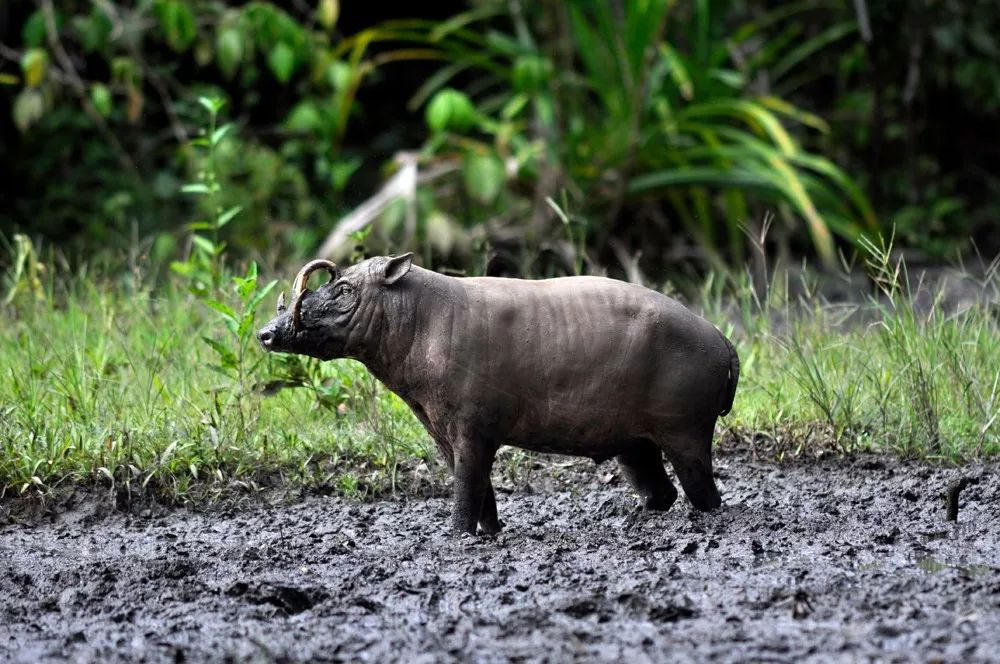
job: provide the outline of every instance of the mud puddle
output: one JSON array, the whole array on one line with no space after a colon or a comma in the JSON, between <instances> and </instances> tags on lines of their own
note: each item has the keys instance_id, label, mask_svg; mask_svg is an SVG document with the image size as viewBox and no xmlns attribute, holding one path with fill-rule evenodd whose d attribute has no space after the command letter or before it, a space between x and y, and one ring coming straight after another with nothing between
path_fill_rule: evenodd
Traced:
<instances>
[{"instance_id":1,"label":"mud puddle","mask_svg":"<svg viewBox=\"0 0 1000 664\"><path fill-rule=\"evenodd\" d=\"M135 514L105 513L91 496L43 523L4 526L0 531L0 660L7 661L554 661L862 661L994 661L1000 657L1000 489L996 463L950 468L870 456L781 466L755 462L746 451L719 455L716 470L726 506L711 515L694 512L683 498L666 514L640 512L613 466L559 465L559 479L509 485L497 495L505 531L495 538L448 535L448 499L400 499L365 503L316 496L295 504L203 513L172 509ZM944 521L946 485L960 475L974 478L964 491L958 524Z\"/></svg>"}]
</instances>

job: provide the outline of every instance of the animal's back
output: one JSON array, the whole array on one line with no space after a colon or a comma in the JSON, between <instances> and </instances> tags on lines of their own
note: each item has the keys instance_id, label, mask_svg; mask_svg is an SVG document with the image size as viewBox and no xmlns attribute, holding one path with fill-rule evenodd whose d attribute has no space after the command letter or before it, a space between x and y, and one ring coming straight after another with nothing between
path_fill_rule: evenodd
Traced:
<instances>
[{"instance_id":1,"label":"animal's back","mask_svg":"<svg viewBox=\"0 0 1000 664\"><path fill-rule=\"evenodd\" d=\"M572 277L538 281L486 278L462 279L468 299L467 320L476 335L475 352L466 356L465 371L474 373L478 383L516 403L516 421L511 426L511 436L524 447L542 448L607 443L609 438L648 437L656 430L711 419L719 413L716 406L726 388L729 363L728 346L713 326L675 301L654 291L627 283L599 277Z\"/></svg>"}]
</instances>

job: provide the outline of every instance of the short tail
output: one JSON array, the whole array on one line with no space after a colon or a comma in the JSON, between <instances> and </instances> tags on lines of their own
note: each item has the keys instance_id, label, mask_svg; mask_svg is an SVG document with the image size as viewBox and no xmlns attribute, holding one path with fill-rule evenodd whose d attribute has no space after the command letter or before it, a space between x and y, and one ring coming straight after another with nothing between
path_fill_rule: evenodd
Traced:
<instances>
[{"instance_id":1,"label":"short tail","mask_svg":"<svg viewBox=\"0 0 1000 664\"><path fill-rule=\"evenodd\" d=\"M718 415L724 416L731 412L734 401L739 379L740 369L740 361L736 349L727 337L719 331L728 348L730 355L730 359L729 376L726 397L722 409Z\"/></svg>"}]
</instances>

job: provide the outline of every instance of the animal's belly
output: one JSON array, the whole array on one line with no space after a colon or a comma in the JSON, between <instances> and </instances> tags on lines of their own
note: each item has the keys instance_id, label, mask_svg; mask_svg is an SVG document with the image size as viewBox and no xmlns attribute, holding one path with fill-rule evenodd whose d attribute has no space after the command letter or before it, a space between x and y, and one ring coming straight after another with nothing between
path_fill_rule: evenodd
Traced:
<instances>
[{"instance_id":1,"label":"animal's belly","mask_svg":"<svg viewBox=\"0 0 1000 664\"><path fill-rule=\"evenodd\" d=\"M649 417L642 406L624 406L613 399L603 397L599 400L567 399L549 398L523 404L504 443L540 452L575 454L590 456L597 454L608 456L619 453L615 451L625 441L645 436Z\"/></svg>"},{"instance_id":2,"label":"animal's belly","mask_svg":"<svg viewBox=\"0 0 1000 664\"><path fill-rule=\"evenodd\" d=\"M509 442L508 445L538 453L563 455L590 458L599 463L605 461L634 448L636 442L627 440L613 443L588 444L584 443L576 443L572 445L540 441L530 441L526 444Z\"/></svg>"},{"instance_id":3,"label":"animal's belly","mask_svg":"<svg viewBox=\"0 0 1000 664\"><path fill-rule=\"evenodd\" d=\"M680 430L705 419L705 406L713 397L697 381L680 384L670 380L658 380L648 373L639 380L631 380L626 376L601 384L558 389L534 390L517 398L517 411L503 442L530 450L592 456L613 456L623 443L640 438L659 439L672 430Z\"/></svg>"}]
</instances>

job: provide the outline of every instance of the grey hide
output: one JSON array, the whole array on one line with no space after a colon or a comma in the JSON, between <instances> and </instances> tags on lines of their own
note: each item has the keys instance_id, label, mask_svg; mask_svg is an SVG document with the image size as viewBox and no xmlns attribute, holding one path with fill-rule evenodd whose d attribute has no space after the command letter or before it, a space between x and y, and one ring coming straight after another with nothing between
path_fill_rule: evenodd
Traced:
<instances>
[{"instance_id":1,"label":"grey hide","mask_svg":"<svg viewBox=\"0 0 1000 664\"><path fill-rule=\"evenodd\" d=\"M583 456L599 461L614 457L648 509L668 510L678 496L662 465L665 453L691 503L699 510L711 510L722 503L712 475L711 447L715 421L731 409L739 375L739 361L733 346L718 329L671 298L639 286L605 278L584 276L541 280L449 277L411 265L412 253L397 257L374 257L341 271L327 261L312 261L296 277L291 309L279 298L278 315L257 333L265 350L303 354L325 360L347 357L357 359L410 407L429 432L454 474L453 528L458 531L496 533L500 528L490 473L497 448L505 444L536 451ZM305 288L310 274L318 270L328 271L331 280L315 291Z\"/></svg>"}]
</instances>

